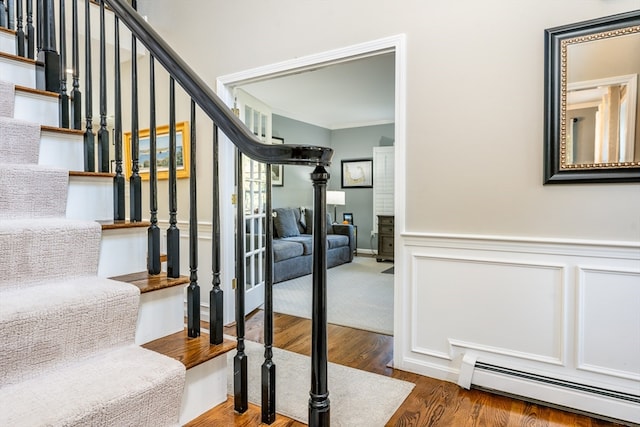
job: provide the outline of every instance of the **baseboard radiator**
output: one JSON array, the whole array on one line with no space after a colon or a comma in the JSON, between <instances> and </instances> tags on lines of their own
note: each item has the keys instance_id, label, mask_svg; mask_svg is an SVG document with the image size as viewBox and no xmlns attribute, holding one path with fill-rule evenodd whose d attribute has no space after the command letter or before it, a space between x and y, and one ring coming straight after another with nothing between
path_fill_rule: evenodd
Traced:
<instances>
[{"instance_id":1,"label":"baseboard radiator","mask_svg":"<svg viewBox=\"0 0 640 427\"><path fill-rule=\"evenodd\" d=\"M482 362L476 361L474 369L478 371L483 371L495 374L503 375L514 379L523 380L555 387L562 389L585 393L599 397L612 399L631 404L640 405L640 396L632 394L579 383L518 370ZM638 424L628 424L623 420L615 419L586 411L569 408L559 405L548 404L550 402L541 402L536 399L530 399L525 396L515 396L524 400L534 401L537 403L542 403L548 406L555 406L569 411L582 413L590 416L607 419L633 426L637 426ZM488 391L500 394L514 396L513 394L504 392L479 385L472 384L471 387Z\"/></svg>"}]
</instances>

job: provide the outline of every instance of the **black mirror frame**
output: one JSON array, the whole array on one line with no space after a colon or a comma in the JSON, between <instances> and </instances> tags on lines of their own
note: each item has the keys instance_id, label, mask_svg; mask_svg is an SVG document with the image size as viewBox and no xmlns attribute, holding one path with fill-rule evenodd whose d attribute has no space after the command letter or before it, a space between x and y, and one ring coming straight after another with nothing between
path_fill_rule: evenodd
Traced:
<instances>
[{"instance_id":1,"label":"black mirror frame","mask_svg":"<svg viewBox=\"0 0 640 427\"><path fill-rule=\"evenodd\" d=\"M544 36L545 64L544 85L545 89L544 98L544 184L571 183L633 182L640 182L640 167L607 168L587 169L582 168L572 169L560 169L561 151L561 124L562 66L562 41L568 39L635 26L640 26L640 10L624 13L557 27L546 29Z\"/></svg>"}]
</instances>

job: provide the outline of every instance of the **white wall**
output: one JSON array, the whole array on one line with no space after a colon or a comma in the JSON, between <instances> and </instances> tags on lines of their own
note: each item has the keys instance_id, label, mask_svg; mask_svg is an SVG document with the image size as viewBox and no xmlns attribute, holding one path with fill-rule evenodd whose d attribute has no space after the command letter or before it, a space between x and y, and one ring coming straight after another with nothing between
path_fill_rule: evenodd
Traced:
<instances>
[{"instance_id":1,"label":"white wall","mask_svg":"<svg viewBox=\"0 0 640 427\"><path fill-rule=\"evenodd\" d=\"M283 0L277 3L252 0L233 2L141 0L140 10L166 39L213 88L219 76L399 34L406 34L406 141L395 141L406 146L405 166L400 172L407 188L399 188L403 221L397 221L395 366L463 383L459 362L464 353L493 363L619 391L638 391L640 375L638 341L640 323L634 314L640 304L640 190L639 184L543 185L543 29L638 8L637 0L572 0L408 1ZM470 381L512 392L622 418L630 416L624 403L532 384L522 384L473 370ZM618 337L601 332L601 326L621 332ZM437 307L455 325L434 314ZM208 158L204 147L199 153Z\"/></svg>"}]
</instances>

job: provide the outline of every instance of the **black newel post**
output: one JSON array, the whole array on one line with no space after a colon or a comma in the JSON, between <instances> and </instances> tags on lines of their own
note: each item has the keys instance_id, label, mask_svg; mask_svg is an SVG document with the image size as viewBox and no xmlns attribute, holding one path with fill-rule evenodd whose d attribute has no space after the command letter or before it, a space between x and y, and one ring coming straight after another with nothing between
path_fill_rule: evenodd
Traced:
<instances>
[{"instance_id":1,"label":"black newel post","mask_svg":"<svg viewBox=\"0 0 640 427\"><path fill-rule=\"evenodd\" d=\"M72 78L71 105L71 110L70 114L71 118L71 125L73 129L80 130L82 127L82 99L79 80L79 70L80 66L79 61L79 41L78 18L78 10L77 1L72 1L72 66L73 70ZM119 52L117 48L115 52Z\"/></svg>"},{"instance_id":2,"label":"black newel post","mask_svg":"<svg viewBox=\"0 0 640 427\"><path fill-rule=\"evenodd\" d=\"M188 286L187 293L188 300L187 304L188 308L188 336L192 338L200 336L200 288L197 282L198 252L198 234L197 211L197 170L196 165L197 161L196 150L196 109L195 103L192 99L191 104L191 130L190 141L191 155L190 178L190 228L189 232L190 252L190 285Z\"/></svg>"},{"instance_id":3,"label":"black newel post","mask_svg":"<svg viewBox=\"0 0 640 427\"><path fill-rule=\"evenodd\" d=\"M59 107L59 124L61 128L69 128L70 125L69 120L69 97L67 93L66 52L66 25L64 25L66 20L65 1L60 1L60 12L59 16L60 28L60 84ZM23 0L19 0L20 4Z\"/></svg>"},{"instance_id":4,"label":"black newel post","mask_svg":"<svg viewBox=\"0 0 640 427\"><path fill-rule=\"evenodd\" d=\"M311 356L311 386L309 404L309 427L330 426L330 406L328 386L327 301L326 287L327 281L327 262L326 258L327 246L326 235L327 231L326 208L326 188L329 175L324 166L317 166L311 175L314 189L313 247L312 290L312 333Z\"/></svg>"},{"instance_id":5,"label":"black newel post","mask_svg":"<svg viewBox=\"0 0 640 427\"><path fill-rule=\"evenodd\" d=\"M261 378L262 380L262 422L266 424L270 424L274 422L276 417L276 366L272 359L273 355L272 346L273 348L273 239L272 197L271 168L271 164L266 164L266 195L265 218L265 237L266 241L265 254L265 295L264 326L265 360L262 366Z\"/></svg>"},{"instance_id":6,"label":"black newel post","mask_svg":"<svg viewBox=\"0 0 640 427\"><path fill-rule=\"evenodd\" d=\"M132 35L131 60L131 75L132 79L131 88L131 151L132 173L129 179L130 183L130 220L133 222L138 222L142 220L142 208L141 204L142 200L141 177L139 174L139 124L138 101L137 57L137 44L136 37ZM136 0L132 0L132 7L136 10L137 6Z\"/></svg>"},{"instance_id":7,"label":"black newel post","mask_svg":"<svg viewBox=\"0 0 640 427\"><path fill-rule=\"evenodd\" d=\"M100 127L98 131L98 158L99 172L110 172L109 135L107 128L107 84L106 61L106 47L105 24L105 7L104 0L100 0ZM116 50L119 47L115 46Z\"/></svg>"},{"instance_id":8,"label":"black newel post","mask_svg":"<svg viewBox=\"0 0 640 427\"><path fill-rule=\"evenodd\" d=\"M91 172L95 172L95 138L93 133L92 114L92 76L91 53L91 45L90 6L91 0L86 0L85 5L85 93L86 97L85 102L85 120L84 149L85 171Z\"/></svg>"},{"instance_id":9,"label":"black newel post","mask_svg":"<svg viewBox=\"0 0 640 427\"><path fill-rule=\"evenodd\" d=\"M220 205L219 200L220 196L219 181L219 152L218 129L214 123L213 130L213 144L212 148L213 152L212 171L213 178L212 199L212 271L213 277L212 284L213 286L210 292L210 344L221 344L223 341L223 292L220 286L221 282L220 275Z\"/></svg>"},{"instance_id":10,"label":"black newel post","mask_svg":"<svg viewBox=\"0 0 640 427\"><path fill-rule=\"evenodd\" d=\"M180 232L177 226L177 192L176 147L176 123L175 100L175 81L172 76L170 79L169 98L169 175L169 227L167 231L167 276L171 278L177 278L180 274Z\"/></svg>"},{"instance_id":11,"label":"black newel post","mask_svg":"<svg viewBox=\"0 0 640 427\"><path fill-rule=\"evenodd\" d=\"M23 27L23 0L18 0L17 7L17 19L16 42L16 52L17 56L24 57L26 56L25 47L25 35Z\"/></svg>"},{"instance_id":12,"label":"black newel post","mask_svg":"<svg viewBox=\"0 0 640 427\"><path fill-rule=\"evenodd\" d=\"M157 142L156 119L156 110L155 101L156 97L155 84L155 59L150 55L150 165L149 169L150 173L150 226L148 230L148 259L147 268L149 274L156 275L161 272L160 247L160 229L158 225L157 210L158 212L157 191Z\"/></svg>"},{"instance_id":13,"label":"black newel post","mask_svg":"<svg viewBox=\"0 0 640 427\"><path fill-rule=\"evenodd\" d=\"M38 11L38 15L41 16L41 21L37 23L39 27L39 38L41 42L36 65L36 85L38 89L45 90L56 93L60 93L60 60L59 55L56 49L55 22L54 0L39 0L43 9Z\"/></svg>"},{"instance_id":14,"label":"black newel post","mask_svg":"<svg viewBox=\"0 0 640 427\"><path fill-rule=\"evenodd\" d=\"M120 52L119 45L120 41L119 34L119 19L115 16L114 41L114 104L114 129L115 161L114 192L114 221L121 221L125 220L125 177L123 173L122 122L122 110Z\"/></svg>"},{"instance_id":15,"label":"black newel post","mask_svg":"<svg viewBox=\"0 0 640 427\"><path fill-rule=\"evenodd\" d=\"M244 337L245 331L245 246L244 242L245 236L244 232L245 228L243 200L243 180L242 153L237 149L236 179L237 183L236 212L236 272L235 307L237 346L237 352L234 358L234 410L243 414L248 408L248 358L244 351L245 349Z\"/></svg>"}]
</instances>

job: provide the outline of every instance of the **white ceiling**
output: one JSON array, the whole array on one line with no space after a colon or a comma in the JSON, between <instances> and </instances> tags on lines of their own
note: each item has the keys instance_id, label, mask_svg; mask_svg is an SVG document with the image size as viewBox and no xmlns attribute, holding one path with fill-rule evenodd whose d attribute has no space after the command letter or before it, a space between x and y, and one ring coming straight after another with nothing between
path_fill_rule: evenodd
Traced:
<instances>
[{"instance_id":1,"label":"white ceiling","mask_svg":"<svg viewBox=\"0 0 640 427\"><path fill-rule=\"evenodd\" d=\"M379 55L353 60L267 80L238 86L270 106L275 114L323 127L331 130L394 122L395 78L395 53L387 53Z\"/></svg>"}]
</instances>

